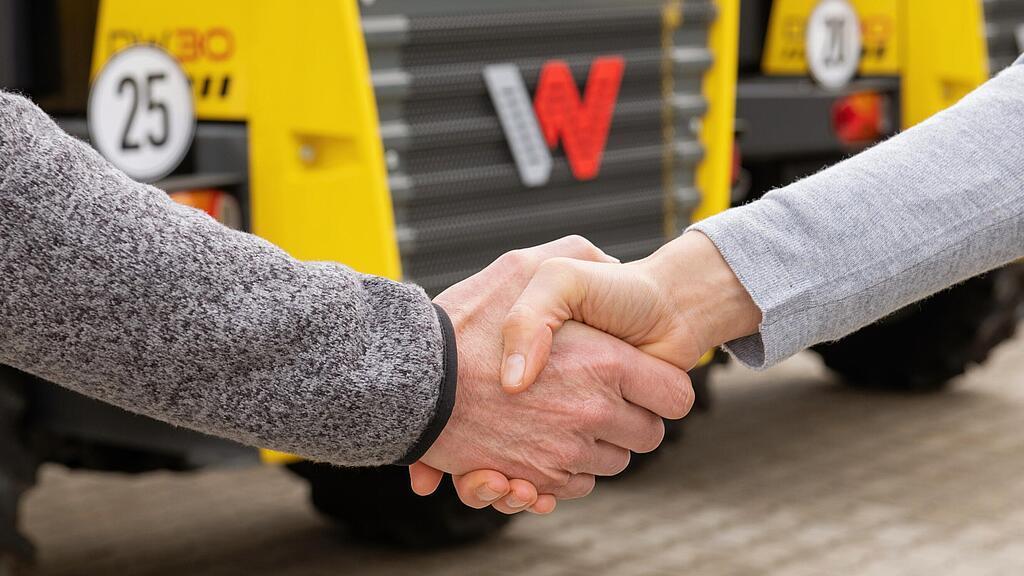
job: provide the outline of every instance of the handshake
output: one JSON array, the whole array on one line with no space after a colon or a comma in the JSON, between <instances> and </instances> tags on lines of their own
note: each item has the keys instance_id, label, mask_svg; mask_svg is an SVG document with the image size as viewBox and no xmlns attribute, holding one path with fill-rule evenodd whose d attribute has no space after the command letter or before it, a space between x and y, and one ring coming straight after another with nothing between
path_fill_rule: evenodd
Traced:
<instances>
[{"instance_id":1,"label":"handshake","mask_svg":"<svg viewBox=\"0 0 1024 576\"><path fill-rule=\"evenodd\" d=\"M627 467L631 452L649 452L658 447L664 436L663 420L685 417L695 400L687 373L709 349L730 340L757 332L762 314L711 241L700 232L688 232L642 260L622 265L579 236L567 237L544 245L505 254L481 272L441 293L434 301L450 315L458 345L458 384L455 406L446 427L420 461L409 467L413 490L424 496L436 490L445 471L451 473L462 502L476 508L491 506L507 514L527 510L545 515L554 509L556 500L583 497L593 489L596 476L613 476Z\"/></svg>"}]
</instances>

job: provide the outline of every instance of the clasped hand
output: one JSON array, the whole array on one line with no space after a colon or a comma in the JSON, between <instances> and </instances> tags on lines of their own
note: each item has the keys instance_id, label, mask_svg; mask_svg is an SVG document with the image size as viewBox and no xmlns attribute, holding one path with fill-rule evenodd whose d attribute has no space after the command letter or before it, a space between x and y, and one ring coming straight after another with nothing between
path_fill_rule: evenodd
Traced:
<instances>
[{"instance_id":1,"label":"clasped hand","mask_svg":"<svg viewBox=\"0 0 1024 576\"><path fill-rule=\"evenodd\" d=\"M664 434L663 418L676 419L686 415L695 401L687 370L694 367L704 352L732 338L756 332L761 314L706 236L694 232L683 235L644 260L622 265L577 235L504 255L478 274L450 288L434 300L450 316L457 336L459 373L455 407L446 428L420 461L409 468L414 491L426 495L436 489L444 472L450 472L463 503L476 508L491 506L507 514L527 510L543 514L554 510L556 499L579 498L593 490L596 476L616 475L628 465L630 452L648 452L659 446Z\"/></svg>"}]
</instances>

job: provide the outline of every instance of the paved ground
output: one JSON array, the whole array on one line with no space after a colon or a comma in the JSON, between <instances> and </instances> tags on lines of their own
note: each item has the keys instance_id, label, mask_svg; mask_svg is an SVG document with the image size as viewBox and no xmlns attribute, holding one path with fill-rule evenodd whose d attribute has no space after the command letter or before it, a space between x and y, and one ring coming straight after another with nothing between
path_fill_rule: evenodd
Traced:
<instances>
[{"instance_id":1,"label":"paved ground","mask_svg":"<svg viewBox=\"0 0 1024 576\"><path fill-rule=\"evenodd\" d=\"M40 575L412 574L560 574L843 575L1024 574L1024 340L1002 348L985 367L973 371L949 393L935 396L896 396L850 391L834 383L811 356L799 357L763 375L732 368L718 372L717 405L711 414L692 417L684 442L666 449L657 463L624 481L602 484L590 499L566 504L550 518L522 518L502 537L469 549L433 554L403 554L349 544L306 507L304 484L280 470L264 469L126 477L48 469L24 506L26 529L41 547Z\"/></svg>"}]
</instances>

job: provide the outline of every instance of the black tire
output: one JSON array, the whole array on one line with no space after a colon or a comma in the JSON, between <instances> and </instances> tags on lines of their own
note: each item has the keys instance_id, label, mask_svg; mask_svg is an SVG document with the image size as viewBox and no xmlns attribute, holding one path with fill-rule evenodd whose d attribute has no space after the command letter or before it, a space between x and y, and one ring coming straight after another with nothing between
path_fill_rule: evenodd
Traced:
<instances>
[{"instance_id":1,"label":"black tire","mask_svg":"<svg viewBox=\"0 0 1024 576\"><path fill-rule=\"evenodd\" d=\"M509 523L511 517L490 509L474 510L462 504L448 477L433 495L423 498L411 492L407 468L396 466L373 468L340 468L306 462L292 465L292 469L310 481L312 505L320 512L349 530L354 537L373 543L415 549L443 548L478 541L498 533Z\"/></svg>"},{"instance_id":2,"label":"black tire","mask_svg":"<svg viewBox=\"0 0 1024 576\"><path fill-rule=\"evenodd\" d=\"M37 462L29 443L26 417L27 401L24 387L28 376L6 366L0 366L0 576L19 573L19 567L25 566L31 561L34 551L31 543L18 532L18 505L20 497L34 484Z\"/></svg>"},{"instance_id":3,"label":"black tire","mask_svg":"<svg viewBox=\"0 0 1024 576\"><path fill-rule=\"evenodd\" d=\"M1024 299L1024 285L1021 265L1013 265L968 281L900 311L837 342L815 347L828 367L840 374L847 383L859 387L910 392L929 392L944 389L951 379L963 373L969 366L983 362L992 350L1014 334L1019 316L1018 311Z\"/></svg>"}]
</instances>

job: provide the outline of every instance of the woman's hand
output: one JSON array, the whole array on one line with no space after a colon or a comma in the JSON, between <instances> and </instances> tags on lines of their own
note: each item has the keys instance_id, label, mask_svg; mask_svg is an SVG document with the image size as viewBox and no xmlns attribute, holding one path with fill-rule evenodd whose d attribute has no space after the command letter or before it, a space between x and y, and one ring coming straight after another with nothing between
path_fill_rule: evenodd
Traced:
<instances>
[{"instance_id":1,"label":"woman's hand","mask_svg":"<svg viewBox=\"0 0 1024 576\"><path fill-rule=\"evenodd\" d=\"M628 264L589 262L565 258L555 258L544 261L518 300L510 309L503 328L504 349L501 376L502 385L507 392L516 393L527 389L546 365L554 335L566 321L573 320L587 324L619 338L645 352L687 370L693 368L705 352L732 339L755 333L761 320L760 311L711 241L700 232L689 232L664 246L648 258Z\"/></svg>"}]
</instances>

